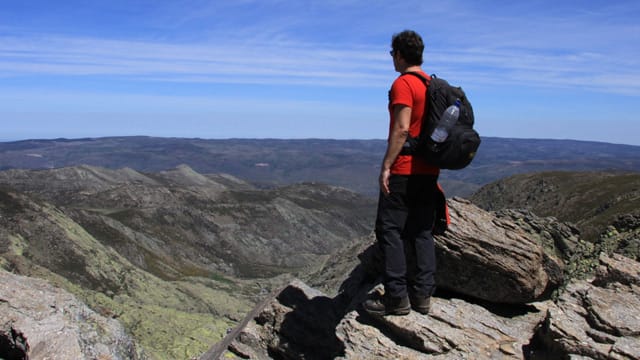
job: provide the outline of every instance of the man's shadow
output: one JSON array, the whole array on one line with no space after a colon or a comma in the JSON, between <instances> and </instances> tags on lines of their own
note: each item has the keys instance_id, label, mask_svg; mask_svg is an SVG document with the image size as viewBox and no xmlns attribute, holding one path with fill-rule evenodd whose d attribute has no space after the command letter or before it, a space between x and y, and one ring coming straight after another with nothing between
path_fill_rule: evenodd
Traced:
<instances>
[{"instance_id":1,"label":"man's shadow","mask_svg":"<svg viewBox=\"0 0 640 360\"><path fill-rule=\"evenodd\" d=\"M379 256L377 246L373 244L358 256L360 262L341 285L338 295L333 298L325 296L317 296L310 298L302 289L292 286L286 287L277 297L279 303L294 310L286 314L279 331L279 345L269 349L269 356L275 359L331 359L345 355L345 345L336 335L336 327L348 312L357 308L362 296L372 289L379 280L376 260Z\"/></svg>"},{"instance_id":2,"label":"man's shadow","mask_svg":"<svg viewBox=\"0 0 640 360\"><path fill-rule=\"evenodd\" d=\"M336 328L342 317L338 297L334 298L323 296L317 296L310 299L301 289L289 286L278 295L278 302L294 310L286 314L279 330L279 343L277 347L269 349L269 356L275 359L331 359L343 355L345 349L344 344L336 337Z\"/></svg>"}]
</instances>

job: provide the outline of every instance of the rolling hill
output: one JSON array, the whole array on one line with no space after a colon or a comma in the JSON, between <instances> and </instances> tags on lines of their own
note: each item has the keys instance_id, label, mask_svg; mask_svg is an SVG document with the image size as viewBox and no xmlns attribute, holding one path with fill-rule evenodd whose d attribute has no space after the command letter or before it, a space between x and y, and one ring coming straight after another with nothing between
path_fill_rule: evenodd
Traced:
<instances>
[{"instance_id":1,"label":"rolling hill","mask_svg":"<svg viewBox=\"0 0 640 360\"><path fill-rule=\"evenodd\" d=\"M574 223L580 231L583 239L593 242L597 241L600 235L622 214L633 214L640 215L640 173L590 172L561 172L555 171L515 175L484 186L469 199L484 209L494 211L504 209L527 209L540 216L553 216L559 220Z\"/></svg>"}]
</instances>

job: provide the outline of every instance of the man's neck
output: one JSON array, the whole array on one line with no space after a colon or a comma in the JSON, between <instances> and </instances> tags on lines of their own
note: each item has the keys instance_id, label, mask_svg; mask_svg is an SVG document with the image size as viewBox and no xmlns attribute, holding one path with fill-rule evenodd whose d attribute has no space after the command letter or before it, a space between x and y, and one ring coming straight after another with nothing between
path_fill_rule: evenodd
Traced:
<instances>
[{"instance_id":1,"label":"man's neck","mask_svg":"<svg viewBox=\"0 0 640 360\"><path fill-rule=\"evenodd\" d=\"M400 71L402 74L410 72L422 72L421 66L417 65L411 65L413 66L408 66Z\"/></svg>"}]
</instances>

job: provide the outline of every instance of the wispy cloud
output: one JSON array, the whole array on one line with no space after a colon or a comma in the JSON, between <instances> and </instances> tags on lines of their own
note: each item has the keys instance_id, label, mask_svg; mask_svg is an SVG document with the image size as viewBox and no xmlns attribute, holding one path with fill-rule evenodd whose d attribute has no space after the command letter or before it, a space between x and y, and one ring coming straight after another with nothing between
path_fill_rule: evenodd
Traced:
<instances>
[{"instance_id":1,"label":"wispy cloud","mask_svg":"<svg viewBox=\"0 0 640 360\"><path fill-rule=\"evenodd\" d=\"M53 37L41 39L4 38L0 40L0 74L5 77L13 77L38 74L71 76L98 75L119 75L154 80L163 79L167 81L227 82L231 80L246 83L257 83L270 82L280 84L303 83L307 82L330 86L354 86L354 79L363 80L365 85L380 84L384 77L379 74L388 68L388 58L381 55L374 49L344 49L311 47L307 45L282 44L246 45L222 44L176 44L82 38Z\"/></svg>"},{"instance_id":2,"label":"wispy cloud","mask_svg":"<svg viewBox=\"0 0 640 360\"><path fill-rule=\"evenodd\" d=\"M209 83L240 83L339 86L387 86L391 65L386 50L371 46L345 47L283 42L252 44L177 44L157 42L124 41L95 38L54 37L36 38L6 38L0 38L0 74L4 77L15 77L35 75L76 76L123 76L140 80ZM581 52L569 49L561 52L550 49L484 46L466 48L428 48L425 55L426 67L463 79L474 86L483 86L487 80L494 84L518 84L522 86L582 87L592 86L600 91L640 95L640 67L636 58L612 56L603 53Z\"/></svg>"},{"instance_id":3,"label":"wispy cloud","mask_svg":"<svg viewBox=\"0 0 640 360\"><path fill-rule=\"evenodd\" d=\"M304 5L272 1L266 5L261 2L243 1L229 4L186 2L190 6L165 4L163 15L156 17L174 27L203 22L214 23L205 37L185 41L144 39L136 40L110 37L38 34L0 37L0 77L11 78L38 75L67 76L114 76L138 80L190 83L246 83L255 84L386 87L392 74L390 59L386 53L391 26L384 19L390 11L409 26L423 31L427 41L426 68L480 88L487 85L515 85L529 87L591 88L602 92L640 96L640 25L623 15L625 21L607 22L602 18L625 11L636 14L640 8L632 2L603 6L598 13L575 4L559 10L540 11L535 4L516 3L489 12L480 5L457 2L442 2L436 7L419 6L411 13L398 4L372 3L363 10L363 3L357 1L316 4ZM360 26L370 29L383 24L374 34L385 32L384 38L360 42L364 38L346 32L355 32L351 22L358 17ZM351 26L338 41L329 41L339 25ZM243 27L231 28L234 16L243 15ZM309 17L310 10L320 10L315 17ZM263 16L264 7L269 7L270 16ZM445 22L464 24L453 28ZM277 12L278 5L290 11ZM326 29L327 33L317 32L318 28Z\"/></svg>"},{"instance_id":4,"label":"wispy cloud","mask_svg":"<svg viewBox=\"0 0 640 360\"><path fill-rule=\"evenodd\" d=\"M435 52L426 55L430 64L435 68L448 73L474 86L495 85L518 85L522 87L530 87L591 88L594 92L617 93L636 96L640 95L640 65L635 58L622 58L608 55L604 53L588 53L574 52L556 53L535 49L524 49L519 48L487 49L478 49L474 48L453 51L447 54Z\"/></svg>"}]
</instances>

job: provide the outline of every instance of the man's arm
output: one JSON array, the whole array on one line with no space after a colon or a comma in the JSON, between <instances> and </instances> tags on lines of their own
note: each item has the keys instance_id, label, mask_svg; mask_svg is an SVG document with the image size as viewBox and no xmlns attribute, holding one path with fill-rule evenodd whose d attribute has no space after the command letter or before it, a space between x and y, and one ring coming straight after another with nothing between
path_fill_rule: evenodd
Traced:
<instances>
[{"instance_id":1,"label":"man's arm","mask_svg":"<svg viewBox=\"0 0 640 360\"><path fill-rule=\"evenodd\" d=\"M393 109L394 117L395 121L391 131L387 148L383 161L379 179L381 191L385 194L389 195L389 180L391 167L397 157L400 153L404 144L406 141L409 134L409 130L412 108L405 105L395 105Z\"/></svg>"}]
</instances>

